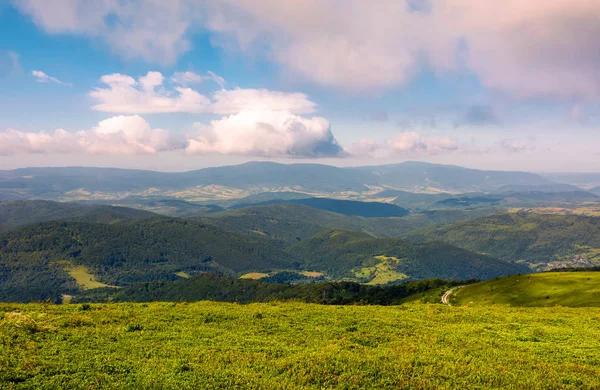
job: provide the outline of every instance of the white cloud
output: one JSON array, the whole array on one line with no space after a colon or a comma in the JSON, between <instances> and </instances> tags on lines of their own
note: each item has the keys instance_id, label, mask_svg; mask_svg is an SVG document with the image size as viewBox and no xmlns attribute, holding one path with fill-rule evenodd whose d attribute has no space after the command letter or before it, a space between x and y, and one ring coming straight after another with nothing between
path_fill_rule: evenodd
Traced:
<instances>
[{"instance_id":1,"label":"white cloud","mask_svg":"<svg viewBox=\"0 0 600 390\"><path fill-rule=\"evenodd\" d=\"M185 143L176 140L166 131L159 129L152 129L144 119L137 116L117 116L101 121L92 129L71 133L61 129L56 130L52 133L42 132L37 133L31 132L23 132L12 129L0 132L0 155L6 155L36 153L77 153L100 154L152 154L168 150L181 149Z\"/></svg>"},{"instance_id":2,"label":"white cloud","mask_svg":"<svg viewBox=\"0 0 600 390\"><path fill-rule=\"evenodd\" d=\"M221 114L227 114L239 112L243 110L266 111L283 111L295 114L306 114L315 112L316 104L308 99L307 95L300 93L291 93L272 91L265 89L242 89L238 88L233 90L222 90L216 91L213 95L214 102L210 108L210 112Z\"/></svg>"},{"instance_id":3,"label":"white cloud","mask_svg":"<svg viewBox=\"0 0 600 390\"><path fill-rule=\"evenodd\" d=\"M458 149L458 145L456 141L449 137L440 137L424 136L416 132L412 132L403 132L388 140L387 143L392 150L399 153L421 152L430 153L438 153L446 151L453 151Z\"/></svg>"},{"instance_id":4,"label":"white cloud","mask_svg":"<svg viewBox=\"0 0 600 390\"><path fill-rule=\"evenodd\" d=\"M280 92L263 89L249 89L217 90L209 97L201 94L191 88L178 85L168 89L164 84L165 78L160 72L148 72L146 76L142 76L137 81L131 76L116 74L102 76L100 80L107 88L97 88L89 93L90 97L99 103L91 107L98 111L121 113L174 113L178 112L193 113L213 113L226 115L235 113L245 110L261 110L284 111L296 114L304 114L314 112L316 105L305 94ZM177 73L173 76L178 84L189 83L202 77L194 73ZM213 73L208 76L220 83L225 82Z\"/></svg>"},{"instance_id":5,"label":"white cloud","mask_svg":"<svg viewBox=\"0 0 600 390\"><path fill-rule=\"evenodd\" d=\"M421 69L427 67L439 73L466 67L475 72L486 86L520 97L544 96L600 98L600 42L596 37L600 35L600 2L587 0L555 0L551 2L540 0L475 1L471 0L438 0L423 7L408 6L404 1L383 0L378 2L347 0L342 8L337 1L225 0L211 5L207 25L209 29L221 34L221 41L230 48L232 40L242 51L254 51L268 45L268 56L277 60L293 73L316 83L345 89L364 90L379 90L404 84Z\"/></svg>"},{"instance_id":6,"label":"white cloud","mask_svg":"<svg viewBox=\"0 0 600 390\"><path fill-rule=\"evenodd\" d=\"M177 86L171 91L166 91L162 86L164 78L160 72L148 72L146 76L140 77L138 81L128 75L116 74L102 76L100 81L108 86L107 88L97 88L88 95L93 99L100 103L93 106L94 110L107 112L124 113L163 113L186 112L194 113L205 112L211 101L205 96L188 87Z\"/></svg>"},{"instance_id":7,"label":"white cloud","mask_svg":"<svg viewBox=\"0 0 600 390\"><path fill-rule=\"evenodd\" d=\"M184 72L178 72L174 73L171 79L174 83L179 85L186 86L192 84L199 84L205 81L210 80L217 84L222 90L225 86L226 82L225 79L217 75L213 71L208 71L206 76L203 76L196 73L189 71Z\"/></svg>"},{"instance_id":8,"label":"white cloud","mask_svg":"<svg viewBox=\"0 0 600 390\"><path fill-rule=\"evenodd\" d=\"M207 74L208 74L210 79L216 83L222 89L224 89L226 84L226 82L224 78L215 74L214 72L210 71L208 71Z\"/></svg>"},{"instance_id":9,"label":"white cloud","mask_svg":"<svg viewBox=\"0 0 600 390\"><path fill-rule=\"evenodd\" d=\"M103 39L114 51L125 58L138 58L167 65L172 63L182 54L190 50L189 32L199 15L198 3L188 0L135 0L131 1L101 0L90 1L86 0L11 0L24 13L31 16L34 22L45 31L52 34L60 34L69 33Z\"/></svg>"},{"instance_id":10,"label":"white cloud","mask_svg":"<svg viewBox=\"0 0 600 390\"><path fill-rule=\"evenodd\" d=\"M173 82L179 85L199 84L208 79L208 77L199 75L193 72L188 71L184 72L175 72L171 78Z\"/></svg>"},{"instance_id":11,"label":"white cloud","mask_svg":"<svg viewBox=\"0 0 600 390\"><path fill-rule=\"evenodd\" d=\"M306 118L282 111L271 111L245 110L238 113L212 122L207 126L196 124L200 134L188 141L187 154L206 154L213 153L271 157L325 157L342 156L344 152L332 134L329 123L326 119L318 117Z\"/></svg>"},{"instance_id":12,"label":"white cloud","mask_svg":"<svg viewBox=\"0 0 600 390\"><path fill-rule=\"evenodd\" d=\"M31 75L35 77L37 82L42 83L53 83L68 86L72 85L70 83L66 83L56 78L50 76L41 71L37 70L33 70Z\"/></svg>"},{"instance_id":13,"label":"white cloud","mask_svg":"<svg viewBox=\"0 0 600 390\"><path fill-rule=\"evenodd\" d=\"M322 157L339 157L347 155L331 133L329 121L319 117L306 118L281 111L253 111L248 110L211 122L207 126L196 122L194 134L187 137L175 137L170 132L160 129L153 129L141 116L115 116L102 121L91 129L74 132L58 129L53 132L24 132L12 129L0 131L0 155L39 154L63 154L74 153L120 155L156 154L160 152L177 150L191 154L215 154L269 157L311 158Z\"/></svg>"},{"instance_id":14,"label":"white cloud","mask_svg":"<svg viewBox=\"0 0 600 390\"><path fill-rule=\"evenodd\" d=\"M150 62L171 64L183 53L192 49L190 36L201 28L212 32L211 41L226 48L262 55L279 62L291 74L322 85L357 90L379 90L403 85L425 67L440 74L465 67L476 73L484 85L520 97L547 95L565 98L575 96L590 99L600 98L600 34L600 2L592 0L528 0L484 1L464 0L408 1L386 0L376 1L346 0L341 7L339 0L225 0L214 2L187 0L160 1L74 0L12 0L15 5L46 32L79 34L102 39L116 52L126 58L140 57Z\"/></svg>"}]
</instances>

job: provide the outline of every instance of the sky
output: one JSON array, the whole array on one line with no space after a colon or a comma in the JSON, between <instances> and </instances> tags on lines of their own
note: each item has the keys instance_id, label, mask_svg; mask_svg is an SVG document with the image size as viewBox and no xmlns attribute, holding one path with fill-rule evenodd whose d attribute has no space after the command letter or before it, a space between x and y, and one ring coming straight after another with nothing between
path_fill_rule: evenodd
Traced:
<instances>
[{"instance_id":1,"label":"sky","mask_svg":"<svg viewBox=\"0 0 600 390\"><path fill-rule=\"evenodd\" d=\"M289 163L312 162L341 166L378 165L414 160L487 169L545 172L600 172L600 34L600 3L596 0L518 0L492 1L470 0L213 0L4 0L0 2L0 170L32 166L100 166L175 171L260 160Z\"/></svg>"}]
</instances>

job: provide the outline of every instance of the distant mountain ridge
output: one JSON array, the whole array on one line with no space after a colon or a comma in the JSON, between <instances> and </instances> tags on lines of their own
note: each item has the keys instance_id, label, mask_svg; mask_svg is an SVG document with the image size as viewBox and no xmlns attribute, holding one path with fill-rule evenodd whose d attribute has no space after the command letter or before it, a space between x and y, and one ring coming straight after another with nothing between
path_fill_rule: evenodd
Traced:
<instances>
[{"instance_id":1,"label":"distant mountain ridge","mask_svg":"<svg viewBox=\"0 0 600 390\"><path fill-rule=\"evenodd\" d=\"M64 168L25 168L8 171L0 171L0 198L9 199L118 199L125 196L151 194L186 199L199 198L193 191L182 191L209 186L214 186L237 190L243 197L255 193L273 191L289 191L313 194L345 194L376 193L375 189L392 189L422 192L444 192L458 193L484 191L491 191L507 186L551 186L556 184L540 175L524 172L486 171L454 166L415 162L378 166L348 167L343 168L316 164L283 164L268 162L251 162L239 165L216 167L184 172L161 172L107 168L68 167Z\"/></svg>"}]
</instances>

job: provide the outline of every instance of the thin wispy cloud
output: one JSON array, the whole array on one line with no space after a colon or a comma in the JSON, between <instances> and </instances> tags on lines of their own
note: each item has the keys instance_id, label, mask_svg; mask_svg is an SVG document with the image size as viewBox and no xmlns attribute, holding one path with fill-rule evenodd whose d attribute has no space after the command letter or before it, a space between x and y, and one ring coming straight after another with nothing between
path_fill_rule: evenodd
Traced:
<instances>
[{"instance_id":1,"label":"thin wispy cloud","mask_svg":"<svg viewBox=\"0 0 600 390\"><path fill-rule=\"evenodd\" d=\"M32 71L32 76L35 77L37 82L40 83L50 83L62 85L67 86L73 86L71 85L73 84L64 82L54 77L52 77L39 70L36 70Z\"/></svg>"}]
</instances>

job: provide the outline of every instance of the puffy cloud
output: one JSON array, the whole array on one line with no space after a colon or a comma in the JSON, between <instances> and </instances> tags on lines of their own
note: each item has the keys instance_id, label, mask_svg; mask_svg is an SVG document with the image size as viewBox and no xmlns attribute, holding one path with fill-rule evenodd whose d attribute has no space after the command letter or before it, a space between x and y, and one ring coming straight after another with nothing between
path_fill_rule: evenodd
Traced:
<instances>
[{"instance_id":1,"label":"puffy cloud","mask_svg":"<svg viewBox=\"0 0 600 390\"><path fill-rule=\"evenodd\" d=\"M68 153L76 150L77 143L74 135L61 129L56 129L53 133L41 132L37 133L29 132L23 132L13 129L9 129L0 133L0 155L10 155L26 153Z\"/></svg>"},{"instance_id":2,"label":"puffy cloud","mask_svg":"<svg viewBox=\"0 0 600 390\"><path fill-rule=\"evenodd\" d=\"M148 72L146 76L140 77L138 81L128 75L116 74L102 76L100 81L108 86L107 88L97 88L88 95L100 103L92 107L98 111L124 113L162 113L185 112L193 113L206 112L210 104L210 99L188 87L177 86L171 91L167 91L162 88L164 78L160 72Z\"/></svg>"},{"instance_id":3,"label":"puffy cloud","mask_svg":"<svg viewBox=\"0 0 600 390\"><path fill-rule=\"evenodd\" d=\"M63 85L70 86L71 84L63 82L56 78L50 76L41 71L37 70L33 70L31 75L35 77L37 82L42 83L53 83Z\"/></svg>"},{"instance_id":4,"label":"puffy cloud","mask_svg":"<svg viewBox=\"0 0 600 390\"><path fill-rule=\"evenodd\" d=\"M231 90L219 90L213 94L214 103L210 106L210 112L221 114L227 114L239 112L243 110L264 111L279 111L288 112L296 114L307 114L315 111L316 104L308 99L306 95L302 93L289 93L274 91L263 89L238 89Z\"/></svg>"},{"instance_id":5,"label":"puffy cloud","mask_svg":"<svg viewBox=\"0 0 600 390\"><path fill-rule=\"evenodd\" d=\"M456 141L448 137L439 137L425 136L413 131L409 131L407 132L403 132L388 140L387 144L393 151L401 153L415 152L438 153L446 151L453 151L458 149L458 145Z\"/></svg>"},{"instance_id":6,"label":"puffy cloud","mask_svg":"<svg viewBox=\"0 0 600 390\"><path fill-rule=\"evenodd\" d=\"M347 154L338 143L331 131L329 122L324 118L316 117L308 118L281 111L255 111L248 110L205 124L195 123L195 133L185 138L174 137L170 132L160 129L153 129L141 116L117 116L101 121L94 128L77 132L68 132L60 128L51 133L45 132L24 132L12 129L0 132L0 155L71 153L104 154L154 154L165 151L176 150L184 151L190 154L218 154L269 157L312 158L321 157L342 157Z\"/></svg>"},{"instance_id":7,"label":"puffy cloud","mask_svg":"<svg viewBox=\"0 0 600 390\"><path fill-rule=\"evenodd\" d=\"M117 116L102 121L92 129L71 133L61 129L56 130L52 133L41 132L37 133L31 132L23 132L11 129L0 133L0 155L8 155L28 153L78 153L101 154L152 154L163 151L183 148L184 143L176 140L166 131L159 129L152 129L144 119L137 116Z\"/></svg>"},{"instance_id":8,"label":"puffy cloud","mask_svg":"<svg viewBox=\"0 0 600 390\"><path fill-rule=\"evenodd\" d=\"M284 111L296 114L312 113L317 105L308 99L304 93L289 93L259 89L249 89L217 90L209 97L201 94L191 88L178 85L171 89L166 88L164 84L165 78L160 72L148 72L146 76L140 77L137 81L131 76L119 74L106 75L101 77L100 81L108 87L98 88L89 93L90 97L98 102L93 108L98 111L122 113L173 113L177 112L194 113L213 113L226 115L235 113L245 110L261 110ZM189 72L175 74L172 78L179 84L198 82L202 76ZM210 71L209 78L220 84L224 85L224 80Z\"/></svg>"},{"instance_id":9,"label":"puffy cloud","mask_svg":"<svg viewBox=\"0 0 600 390\"><path fill-rule=\"evenodd\" d=\"M324 157L343 156L345 153L332 134L329 123L326 119L318 117L306 118L282 111L245 110L239 113L217 120L212 121L209 126L196 125L200 130L200 134L194 138L190 139L186 151L191 154L206 154L210 153L233 154L252 156L277 157Z\"/></svg>"}]
</instances>

